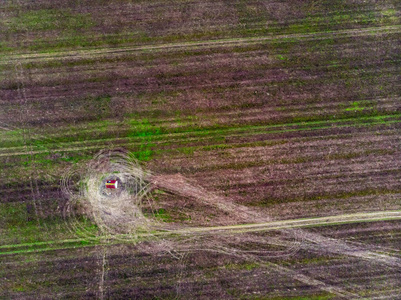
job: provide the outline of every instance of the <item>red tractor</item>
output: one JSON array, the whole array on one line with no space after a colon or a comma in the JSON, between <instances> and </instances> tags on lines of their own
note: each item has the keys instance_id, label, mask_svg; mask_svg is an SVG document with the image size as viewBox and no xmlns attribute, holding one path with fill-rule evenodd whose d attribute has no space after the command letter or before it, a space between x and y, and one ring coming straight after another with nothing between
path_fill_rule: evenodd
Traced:
<instances>
[{"instance_id":1,"label":"red tractor","mask_svg":"<svg viewBox=\"0 0 401 300\"><path fill-rule=\"evenodd\" d=\"M118 185L118 181L116 180L107 180L105 184L106 188L115 189L117 189Z\"/></svg>"}]
</instances>

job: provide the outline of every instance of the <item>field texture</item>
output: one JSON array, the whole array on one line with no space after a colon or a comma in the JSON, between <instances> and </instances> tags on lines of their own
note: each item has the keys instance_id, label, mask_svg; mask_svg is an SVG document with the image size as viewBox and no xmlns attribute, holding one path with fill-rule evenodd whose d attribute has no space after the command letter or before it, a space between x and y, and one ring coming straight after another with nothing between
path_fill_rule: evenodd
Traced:
<instances>
[{"instance_id":1,"label":"field texture","mask_svg":"<svg viewBox=\"0 0 401 300\"><path fill-rule=\"evenodd\" d=\"M0 9L0 299L401 299L401 2L396 0L222 0L212 1L190 0L2 0ZM117 179L120 189L110 192L103 185L109 179Z\"/></svg>"}]
</instances>

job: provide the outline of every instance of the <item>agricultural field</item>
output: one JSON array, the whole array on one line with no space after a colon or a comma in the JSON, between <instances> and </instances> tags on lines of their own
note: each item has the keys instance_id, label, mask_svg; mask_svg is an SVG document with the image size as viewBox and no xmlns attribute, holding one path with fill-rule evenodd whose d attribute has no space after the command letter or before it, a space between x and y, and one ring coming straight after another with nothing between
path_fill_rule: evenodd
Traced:
<instances>
[{"instance_id":1,"label":"agricultural field","mask_svg":"<svg viewBox=\"0 0 401 300\"><path fill-rule=\"evenodd\" d=\"M401 5L397 0L204 0L1 0L0 5L0 299L12 299L394 299L401 299Z\"/></svg>"}]
</instances>

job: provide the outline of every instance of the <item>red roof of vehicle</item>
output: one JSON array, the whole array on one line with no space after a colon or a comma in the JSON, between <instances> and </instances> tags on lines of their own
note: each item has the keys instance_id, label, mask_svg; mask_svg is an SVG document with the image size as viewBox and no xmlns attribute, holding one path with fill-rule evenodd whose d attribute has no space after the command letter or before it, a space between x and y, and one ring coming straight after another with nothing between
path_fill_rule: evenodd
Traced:
<instances>
[{"instance_id":1,"label":"red roof of vehicle","mask_svg":"<svg viewBox=\"0 0 401 300\"><path fill-rule=\"evenodd\" d=\"M107 180L106 184L106 188L110 188L115 189L117 186L117 180Z\"/></svg>"}]
</instances>

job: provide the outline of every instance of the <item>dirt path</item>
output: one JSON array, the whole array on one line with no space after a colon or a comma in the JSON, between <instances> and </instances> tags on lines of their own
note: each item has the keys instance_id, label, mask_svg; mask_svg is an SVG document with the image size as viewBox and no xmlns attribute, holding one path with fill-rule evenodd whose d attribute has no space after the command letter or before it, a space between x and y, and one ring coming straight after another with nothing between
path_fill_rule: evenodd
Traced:
<instances>
[{"instance_id":1,"label":"dirt path","mask_svg":"<svg viewBox=\"0 0 401 300\"><path fill-rule=\"evenodd\" d=\"M240 233L248 232L289 229L327 225L345 224L356 222L369 222L387 220L401 220L401 211L383 211L380 212L349 214L325 217L300 219L280 221L273 221L257 224L247 224L224 226L188 228L184 229L159 232L151 235L167 237L180 235L212 234ZM314 233L303 230L297 229L297 233L302 235L304 241L301 245L301 248L319 252L325 252L338 254L361 258L365 260L388 265L392 267L401 268L401 259L399 258L377 253L354 246L348 244L342 241L333 239ZM255 258L260 266L266 267L302 283L336 295L338 297L346 299L360 298L358 295L345 290L337 286L330 285L294 270L289 268ZM166 179L163 185L166 189L171 189L174 182L178 187L183 188L182 194L187 196L196 197L202 197L204 203L217 207L231 214L236 212L239 207L222 199L217 196L208 194L202 194L203 189L197 189L185 182L173 180L177 176ZM244 209L239 212L241 217L248 213L249 209ZM39 249L38 251L55 250L51 248ZM33 249L28 249L27 252L32 252ZM62 245L56 249L63 249Z\"/></svg>"},{"instance_id":2,"label":"dirt path","mask_svg":"<svg viewBox=\"0 0 401 300\"><path fill-rule=\"evenodd\" d=\"M195 233L227 232L238 233L264 231L275 230L327 226L355 223L384 221L397 220L401 220L401 210L399 211L389 211L371 212L351 214L347 214L325 217L307 218L290 220L276 221L271 221L263 223L243 224L224 226L202 227L195 227L165 232L155 233L158 235L183 234L190 233L197 234ZM328 238L314 233L309 233L302 231L304 238L312 242L319 243L332 247L337 247L338 245L337 240ZM350 246L349 245L350 249L356 249ZM341 245L346 245L345 243Z\"/></svg>"},{"instance_id":3,"label":"dirt path","mask_svg":"<svg viewBox=\"0 0 401 300\"><path fill-rule=\"evenodd\" d=\"M188 228L171 231L175 234L195 234L212 233L215 235L221 233L238 233L264 231L273 230L296 229L297 235L302 236L303 242L300 247L302 248L320 252L325 252L350 256L359 258L377 263L385 264L392 267L401 268L401 258L391 256L374 252L364 247L357 247L342 241L323 236L317 233L299 229L300 228L366 222L396 220L401 220L401 210L393 211L365 212L324 217L277 221L272 221L270 217L259 213L246 207L231 202L224 198L207 191L205 188L198 186L194 183L190 182L178 173L177 175L167 175L152 176L150 179L155 187L183 196L213 207L225 213L230 217L239 221L254 222L260 222L264 220L262 223L207 227ZM162 234L170 234L171 232Z\"/></svg>"},{"instance_id":4,"label":"dirt path","mask_svg":"<svg viewBox=\"0 0 401 300\"><path fill-rule=\"evenodd\" d=\"M401 210L399 211L391 211L369 212L353 214L345 214L333 216L310 218L276 221L268 221L263 223L243 224L223 226L199 227L189 227L180 229L166 230L155 232L151 234L138 234L138 236L144 239L155 236L167 238L170 236L176 236L182 234L188 235L189 234L212 234L214 235L219 234L255 232L290 229L295 229L311 227L326 226L355 223L384 221L397 220L401 220ZM307 249L325 249L325 251L335 253L370 259L381 259L387 255L375 254L369 251L362 252L361 247L352 246L346 243L314 233L303 230L298 232L303 235L304 240L308 241L314 244L303 246ZM40 242L36 243L9 245L1 245L0 249L8 249L28 246L31 247L36 245L44 246L54 244L60 244L84 241L86 239L65 239L67 240ZM219 206L225 208L229 211L232 206L229 205L225 206ZM393 262L401 263L401 259L394 258Z\"/></svg>"}]
</instances>

